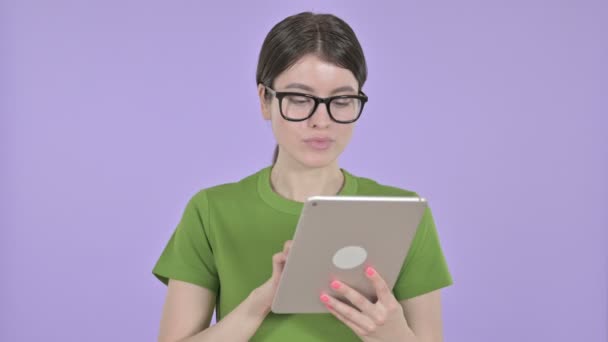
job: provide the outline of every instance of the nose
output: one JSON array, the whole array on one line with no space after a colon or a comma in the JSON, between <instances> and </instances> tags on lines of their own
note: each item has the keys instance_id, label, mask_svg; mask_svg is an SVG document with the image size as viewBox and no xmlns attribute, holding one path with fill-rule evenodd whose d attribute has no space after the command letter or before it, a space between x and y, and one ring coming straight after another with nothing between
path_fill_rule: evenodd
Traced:
<instances>
[{"instance_id":1,"label":"nose","mask_svg":"<svg viewBox=\"0 0 608 342\"><path fill-rule=\"evenodd\" d=\"M328 112L327 107L325 103L319 103L319 104L315 110L315 111L308 121L310 125L318 127L327 127L331 123L331 119Z\"/></svg>"}]
</instances>

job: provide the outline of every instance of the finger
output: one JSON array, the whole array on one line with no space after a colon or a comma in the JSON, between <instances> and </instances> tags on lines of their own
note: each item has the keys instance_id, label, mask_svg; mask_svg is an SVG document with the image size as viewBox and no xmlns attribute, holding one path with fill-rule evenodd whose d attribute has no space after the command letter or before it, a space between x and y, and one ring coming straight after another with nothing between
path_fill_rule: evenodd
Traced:
<instances>
[{"instance_id":1,"label":"finger","mask_svg":"<svg viewBox=\"0 0 608 342\"><path fill-rule=\"evenodd\" d=\"M284 253L280 252L273 255L272 262L273 260L273 270L272 275L273 277L278 276L279 276L283 269L285 261L286 258Z\"/></svg>"},{"instance_id":2,"label":"finger","mask_svg":"<svg viewBox=\"0 0 608 342\"><path fill-rule=\"evenodd\" d=\"M360 336L364 336L368 334L367 331L355 324L349 320L344 316L338 312L330 305L326 305L327 308L329 312L333 314L335 317L346 325L358 335Z\"/></svg>"},{"instance_id":3,"label":"finger","mask_svg":"<svg viewBox=\"0 0 608 342\"><path fill-rule=\"evenodd\" d=\"M288 253L292 245L292 240L287 240L284 244L283 252L286 253Z\"/></svg>"},{"instance_id":4,"label":"finger","mask_svg":"<svg viewBox=\"0 0 608 342\"><path fill-rule=\"evenodd\" d=\"M330 285L333 290L337 293L342 295L361 311L368 315L374 315L375 305L371 302L364 296L357 291L346 284L341 282L335 279Z\"/></svg>"},{"instance_id":5,"label":"finger","mask_svg":"<svg viewBox=\"0 0 608 342\"><path fill-rule=\"evenodd\" d=\"M344 318L360 328L365 331L370 331L374 330L376 325L372 319L363 313L331 296L326 294L322 294L320 298L322 302L333 307L333 309L344 317Z\"/></svg>"},{"instance_id":6,"label":"finger","mask_svg":"<svg viewBox=\"0 0 608 342\"><path fill-rule=\"evenodd\" d=\"M373 267L370 266L366 268L365 273L368 278L371 282L377 294L378 300L385 303L392 298L394 298L392 292L385 281L378 273Z\"/></svg>"},{"instance_id":7,"label":"finger","mask_svg":"<svg viewBox=\"0 0 608 342\"><path fill-rule=\"evenodd\" d=\"M279 264L285 261L285 254L282 252L278 252L280 253L275 253L272 258L273 262L273 264Z\"/></svg>"}]
</instances>

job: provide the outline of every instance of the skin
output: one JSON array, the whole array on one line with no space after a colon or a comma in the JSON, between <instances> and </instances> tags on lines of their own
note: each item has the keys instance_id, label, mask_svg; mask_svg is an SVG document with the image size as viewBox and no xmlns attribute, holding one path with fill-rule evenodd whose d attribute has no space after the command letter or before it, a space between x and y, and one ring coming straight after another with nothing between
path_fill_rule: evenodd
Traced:
<instances>
[{"instance_id":1,"label":"skin","mask_svg":"<svg viewBox=\"0 0 608 342\"><path fill-rule=\"evenodd\" d=\"M314 115L306 121L292 122L283 119L280 114L278 100L273 97L269 102L264 99L265 87L258 84L258 94L260 98L262 116L265 120L270 121L275 138L280 148L279 157L271 172L271 182L276 192L287 198L302 202L311 195L326 195L338 193L344 180L336 160L349 143L356 124L338 124L331 120L324 105L319 105ZM326 62L313 55L306 55L290 68L279 75L274 82L274 90L279 91L295 91L323 97L338 95L358 95L358 83L351 71ZM320 151L312 149L303 140L319 135L329 137L334 140L328 150ZM346 87L351 90L334 91ZM308 90L296 85L305 85Z\"/></svg>"},{"instance_id":2,"label":"skin","mask_svg":"<svg viewBox=\"0 0 608 342\"><path fill-rule=\"evenodd\" d=\"M258 85L258 91L263 119L270 122L275 137L280 147L280 153L271 173L271 183L274 191L286 198L301 202L311 195L336 195L345 181L336 161L348 144L352 136L355 124L339 124L332 121L323 105L319 106L312 117L302 122L290 122L281 118L276 97L266 102L264 86ZM159 341L248 341L268 315L291 244L291 240L284 243L283 250L275 254L272 259L273 271L271 277L217 324L209 326L216 298L215 294L207 289L180 281L170 280L160 326ZM435 291L407 300L397 301L380 274L371 269L368 278L376 290L378 299L374 304L344 283L329 284L335 293L340 293L355 304L356 309L335 300L332 293L320 293L319 300L326 304L329 313L353 330L365 342L395 341L438 342L443 340L442 331L440 291ZM296 91L323 97L344 94L357 94L358 83L351 71L321 60L314 55L306 55L275 79L274 87L276 91ZM303 140L318 135L331 137L334 141L329 149L321 151L310 148ZM334 91L349 86L351 90Z\"/></svg>"}]
</instances>

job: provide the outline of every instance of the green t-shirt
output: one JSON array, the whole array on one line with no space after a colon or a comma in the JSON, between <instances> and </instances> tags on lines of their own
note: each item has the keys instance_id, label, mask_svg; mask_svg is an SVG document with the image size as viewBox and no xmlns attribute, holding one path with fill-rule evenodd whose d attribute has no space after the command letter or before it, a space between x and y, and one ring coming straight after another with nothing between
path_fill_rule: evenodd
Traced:
<instances>
[{"instance_id":1,"label":"green t-shirt","mask_svg":"<svg viewBox=\"0 0 608 342\"><path fill-rule=\"evenodd\" d=\"M209 289L217 294L216 317L219 321L236 307L256 288L268 280L272 273L272 254L282 251L285 240L292 239L303 203L287 199L274 192L270 184L271 165L237 182L224 184L201 190L188 201L182 218L153 269L153 274L166 285L171 278L195 284ZM452 281L441 247L430 209L426 209L393 290L396 300L408 299L451 285ZM294 341L359 341L358 337L345 325L330 314L278 314L270 313L250 341ZM341 168L346 182L338 195L385 196L418 196L413 192L380 184L370 179L355 176Z\"/></svg>"}]
</instances>

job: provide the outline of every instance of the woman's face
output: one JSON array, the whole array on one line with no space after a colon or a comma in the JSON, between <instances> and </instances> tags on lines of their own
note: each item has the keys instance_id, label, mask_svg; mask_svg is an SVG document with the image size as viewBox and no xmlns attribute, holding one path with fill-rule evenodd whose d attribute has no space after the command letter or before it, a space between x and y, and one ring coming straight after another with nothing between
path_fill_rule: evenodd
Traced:
<instances>
[{"instance_id":1,"label":"woman's face","mask_svg":"<svg viewBox=\"0 0 608 342\"><path fill-rule=\"evenodd\" d=\"M294 122L286 120L280 115L278 98L274 97L268 102L263 101L264 87L259 84L258 91L262 105L263 119L271 121L273 132L281 150L281 158L287 157L307 167L315 168L327 166L336 160L348 144L352 135L354 123L342 124L332 121L328 113L325 104L319 104L312 117L304 121ZM310 54L303 57L291 67L283 72L275 79L274 90L280 92L296 92L309 94L324 98L336 95L358 95L358 82L351 71L322 60L314 55ZM311 139L329 139L328 142L311 141Z\"/></svg>"}]
</instances>

